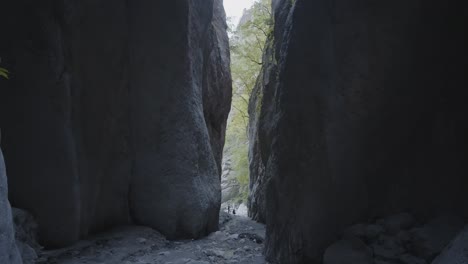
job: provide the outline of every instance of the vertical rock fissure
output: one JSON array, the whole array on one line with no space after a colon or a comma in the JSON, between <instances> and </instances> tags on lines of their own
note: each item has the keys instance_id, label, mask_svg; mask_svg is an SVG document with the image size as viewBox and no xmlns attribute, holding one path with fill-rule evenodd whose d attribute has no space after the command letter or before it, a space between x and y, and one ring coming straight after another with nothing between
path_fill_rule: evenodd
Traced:
<instances>
[{"instance_id":1,"label":"vertical rock fissure","mask_svg":"<svg viewBox=\"0 0 468 264\"><path fill-rule=\"evenodd\" d=\"M252 122L260 112L259 107L250 107L249 102L256 94L259 79L263 78L262 67L266 62L267 57L264 53L268 46L267 40L272 36L271 0L261 0L253 2L251 6L244 8L243 14L229 18L231 22L230 29L231 68L233 79L233 101L230 113L226 135L226 145L224 151L222 178L222 187L223 191L222 208L225 211L235 212L243 216L249 216L258 221L265 221L257 216L257 199L252 194L251 190L255 188L255 180L249 176L253 175L249 171L249 162L252 158L249 152L249 143L252 139L249 134ZM227 6L232 8L237 5L228 1ZM235 15L234 10L227 10Z\"/></svg>"}]
</instances>

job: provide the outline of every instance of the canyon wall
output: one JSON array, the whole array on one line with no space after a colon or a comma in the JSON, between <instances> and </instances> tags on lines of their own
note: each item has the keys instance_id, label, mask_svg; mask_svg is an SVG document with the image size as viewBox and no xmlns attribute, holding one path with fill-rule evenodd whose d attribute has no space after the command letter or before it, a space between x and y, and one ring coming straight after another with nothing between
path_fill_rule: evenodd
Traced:
<instances>
[{"instance_id":1,"label":"canyon wall","mask_svg":"<svg viewBox=\"0 0 468 264\"><path fill-rule=\"evenodd\" d=\"M441 212L448 212L467 217L468 172L467 107L466 43L464 39L466 20L461 8L440 2L412 0L372 3L362 0L313 0L273 0L275 27L269 44L273 46L273 59L264 60L265 65L251 100L250 114L255 114L250 126L251 149L251 215L267 224L266 256L273 263L320 263L324 248L337 238L343 228L358 221L404 211L414 214L422 221Z\"/></svg>"},{"instance_id":2,"label":"canyon wall","mask_svg":"<svg viewBox=\"0 0 468 264\"><path fill-rule=\"evenodd\" d=\"M231 99L231 81L229 67L229 52L224 11L221 0L201 1L109 1L33 1L21 0L2 3L0 21L3 25L14 23L14 27L3 27L0 45L3 65L11 71L11 80L0 80L0 124L3 136L2 144L8 169L10 200L13 206L29 210L38 220L40 241L47 247L62 247L93 233L121 224L135 223L153 227L170 238L197 238L217 229L220 200L220 166L225 127Z\"/></svg>"},{"instance_id":3,"label":"canyon wall","mask_svg":"<svg viewBox=\"0 0 468 264\"><path fill-rule=\"evenodd\" d=\"M10 204L8 200L8 191L7 178L5 166L2 152L0 151L0 263L9 264L21 264L22 260L18 251L15 239L15 233L11 209Z\"/></svg>"}]
</instances>

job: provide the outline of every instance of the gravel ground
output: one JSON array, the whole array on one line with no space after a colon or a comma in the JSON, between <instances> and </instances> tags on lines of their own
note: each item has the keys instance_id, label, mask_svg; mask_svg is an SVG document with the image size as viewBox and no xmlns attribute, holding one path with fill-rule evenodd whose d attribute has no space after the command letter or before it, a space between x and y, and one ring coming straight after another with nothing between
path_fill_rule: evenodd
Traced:
<instances>
[{"instance_id":1,"label":"gravel ground","mask_svg":"<svg viewBox=\"0 0 468 264\"><path fill-rule=\"evenodd\" d=\"M267 264L262 254L265 229L264 225L255 222L245 217L229 215L222 213L220 220L220 231L216 232L205 238L199 240L177 241L168 241L158 232L149 228L134 226L123 227L78 243L71 247L58 250L41 252L38 264L76 264L80 263L95 264L115 264L119 263L130 264L157 264L161 263L170 264L208 264L214 263L218 264L227 263Z\"/></svg>"}]
</instances>

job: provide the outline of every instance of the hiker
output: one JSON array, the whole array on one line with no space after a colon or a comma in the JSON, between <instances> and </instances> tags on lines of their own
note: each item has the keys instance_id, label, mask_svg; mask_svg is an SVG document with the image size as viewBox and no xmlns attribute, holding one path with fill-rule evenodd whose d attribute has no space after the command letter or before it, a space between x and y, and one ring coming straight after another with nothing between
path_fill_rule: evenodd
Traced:
<instances>
[{"instance_id":1,"label":"hiker","mask_svg":"<svg viewBox=\"0 0 468 264\"><path fill-rule=\"evenodd\" d=\"M230 212L230 205L229 204L227 209L228 211L228 215Z\"/></svg>"},{"instance_id":2,"label":"hiker","mask_svg":"<svg viewBox=\"0 0 468 264\"><path fill-rule=\"evenodd\" d=\"M236 212L235 209L233 209L233 213L235 216Z\"/></svg>"}]
</instances>

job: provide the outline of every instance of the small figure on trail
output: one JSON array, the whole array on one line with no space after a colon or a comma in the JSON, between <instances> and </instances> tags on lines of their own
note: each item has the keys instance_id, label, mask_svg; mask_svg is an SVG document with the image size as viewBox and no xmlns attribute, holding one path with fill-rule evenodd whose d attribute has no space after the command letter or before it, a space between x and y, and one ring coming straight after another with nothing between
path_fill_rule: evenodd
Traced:
<instances>
[{"instance_id":1,"label":"small figure on trail","mask_svg":"<svg viewBox=\"0 0 468 264\"><path fill-rule=\"evenodd\" d=\"M233 213L235 216L236 212L235 209L233 209Z\"/></svg>"},{"instance_id":2,"label":"small figure on trail","mask_svg":"<svg viewBox=\"0 0 468 264\"><path fill-rule=\"evenodd\" d=\"M227 209L228 211L228 215L230 212L230 205L229 204Z\"/></svg>"}]
</instances>

